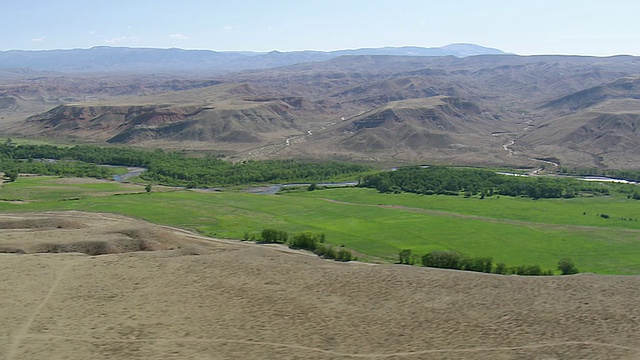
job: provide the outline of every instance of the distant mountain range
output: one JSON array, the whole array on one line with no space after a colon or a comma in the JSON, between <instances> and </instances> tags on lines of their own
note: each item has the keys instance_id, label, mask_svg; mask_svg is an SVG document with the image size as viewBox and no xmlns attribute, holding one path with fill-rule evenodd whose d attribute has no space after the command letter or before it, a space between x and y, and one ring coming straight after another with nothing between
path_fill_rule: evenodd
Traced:
<instances>
[{"instance_id":1,"label":"distant mountain range","mask_svg":"<svg viewBox=\"0 0 640 360\"><path fill-rule=\"evenodd\" d=\"M490 55L506 54L501 50L470 44L452 44L447 46L430 48L418 47L394 47L370 48L330 51L302 51L284 52L274 51L266 53L252 52L221 52L206 50L163 49L151 48L99 47L83 49L31 51L13 50L0 52L0 69L26 69L51 71L80 72L120 72L124 71L151 72L165 71L222 72L272 68L308 62L323 61L342 56L351 55L433 56L444 56L465 57L477 55Z\"/></svg>"}]
</instances>

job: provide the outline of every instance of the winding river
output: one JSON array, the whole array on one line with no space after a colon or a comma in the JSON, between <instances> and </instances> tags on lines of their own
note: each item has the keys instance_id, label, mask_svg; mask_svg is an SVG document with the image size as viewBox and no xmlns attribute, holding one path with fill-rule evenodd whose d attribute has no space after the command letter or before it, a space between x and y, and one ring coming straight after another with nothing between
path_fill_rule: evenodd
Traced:
<instances>
[{"instance_id":1,"label":"winding river","mask_svg":"<svg viewBox=\"0 0 640 360\"><path fill-rule=\"evenodd\" d=\"M131 178L138 176L140 176L143 172L147 170L146 168L138 167L129 167L127 168L128 172L127 173L120 175L113 175L113 180L115 181L122 182L126 181Z\"/></svg>"}]
</instances>

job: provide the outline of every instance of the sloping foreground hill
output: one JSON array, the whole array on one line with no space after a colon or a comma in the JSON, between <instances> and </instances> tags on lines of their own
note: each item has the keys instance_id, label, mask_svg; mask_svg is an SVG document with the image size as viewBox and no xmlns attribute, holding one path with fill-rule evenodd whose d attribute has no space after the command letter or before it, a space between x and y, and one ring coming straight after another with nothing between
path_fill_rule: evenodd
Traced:
<instances>
[{"instance_id":1,"label":"sloping foreground hill","mask_svg":"<svg viewBox=\"0 0 640 360\"><path fill-rule=\"evenodd\" d=\"M226 358L251 359L353 359L637 359L640 354L640 304L636 301L640 293L640 278L588 275L545 277L498 276L393 265L374 265L359 263L337 263L283 248L211 239L114 215L75 213L0 215L0 241L1 245L27 243L69 244L78 241L147 241L156 251L133 252L113 251L111 255L59 254L0 254L0 355L6 359L219 359Z\"/></svg>"}]
</instances>

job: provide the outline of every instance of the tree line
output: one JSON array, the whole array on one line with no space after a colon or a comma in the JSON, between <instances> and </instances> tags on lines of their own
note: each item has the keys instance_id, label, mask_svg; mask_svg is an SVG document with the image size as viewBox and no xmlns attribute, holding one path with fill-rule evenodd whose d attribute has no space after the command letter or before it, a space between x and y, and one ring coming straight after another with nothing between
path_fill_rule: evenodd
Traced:
<instances>
[{"instance_id":1,"label":"tree line","mask_svg":"<svg viewBox=\"0 0 640 360\"><path fill-rule=\"evenodd\" d=\"M113 169L93 164L76 161L67 161L45 162L29 159L25 161L4 158L0 158L0 172L3 172L10 182L16 181L19 173L23 173L69 177L84 177L101 178L106 179L112 177L115 173Z\"/></svg>"},{"instance_id":2,"label":"tree line","mask_svg":"<svg viewBox=\"0 0 640 360\"><path fill-rule=\"evenodd\" d=\"M264 229L260 234L260 238L257 238L255 235L251 236L246 232L244 236L244 240L250 240L265 243L275 243L286 244L293 249L300 249L310 251L321 257L343 262L353 261L358 260L351 252L341 247L337 249L331 245L325 242L326 238L324 234L314 234L310 232L303 232L291 237L287 232L275 229Z\"/></svg>"},{"instance_id":3,"label":"tree line","mask_svg":"<svg viewBox=\"0 0 640 360\"><path fill-rule=\"evenodd\" d=\"M1 171L16 168L21 172L28 172L45 175L109 177L114 171L94 165L111 165L133 167L144 167L148 170L140 176L145 180L162 185L195 187L208 187L266 183L320 181L343 176L355 177L370 170L370 166L332 161L309 161L287 160L249 161L235 164L212 156L201 158L191 157L182 151L166 152L162 150L151 151L138 149L81 145L70 147L60 147L49 145L16 145L8 141L0 146ZM54 169L73 167L73 161L81 162L75 174ZM44 165L29 159L67 160L64 162L48 163ZM28 163L36 165L24 165Z\"/></svg>"},{"instance_id":4,"label":"tree line","mask_svg":"<svg viewBox=\"0 0 640 360\"><path fill-rule=\"evenodd\" d=\"M493 263L493 259L489 257L469 257L454 251L434 251L424 255L420 258L422 266L429 267L499 274L506 275L508 274L519 275L542 276L555 274L552 269L542 269L540 265L535 264L529 265L508 266L503 263ZM576 274L580 272L570 258L562 258L557 265L557 269L564 275ZM412 254L411 249L404 249L399 252L399 264L415 265L418 261L418 257Z\"/></svg>"},{"instance_id":5,"label":"tree line","mask_svg":"<svg viewBox=\"0 0 640 360\"><path fill-rule=\"evenodd\" d=\"M364 176L361 180L359 186L373 188L384 193L392 193L407 192L428 195L438 194L451 195L478 196L482 198L495 195L522 196L534 199L545 198L569 198L577 196L581 192L589 192L597 194L609 194L609 187L600 184L564 178L532 177L503 175L491 170L470 168L455 168L440 166L432 166L425 168L416 166L400 168L395 171L383 172Z\"/></svg>"}]
</instances>

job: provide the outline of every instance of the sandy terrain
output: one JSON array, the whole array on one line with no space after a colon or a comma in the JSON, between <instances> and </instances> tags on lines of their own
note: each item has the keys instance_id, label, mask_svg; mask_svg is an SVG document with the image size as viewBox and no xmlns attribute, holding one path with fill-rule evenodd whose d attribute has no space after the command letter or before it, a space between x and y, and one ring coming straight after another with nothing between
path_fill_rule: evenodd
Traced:
<instances>
[{"instance_id":1,"label":"sandy terrain","mask_svg":"<svg viewBox=\"0 0 640 360\"><path fill-rule=\"evenodd\" d=\"M640 277L582 275L562 277L523 277L480 274L402 266L333 262L284 248L210 239L116 215L69 212L30 214L0 214L0 248L28 254L0 254L0 359L454 359L640 359ZM108 254L94 256L81 253L34 253L40 251L79 251Z\"/></svg>"}]
</instances>

